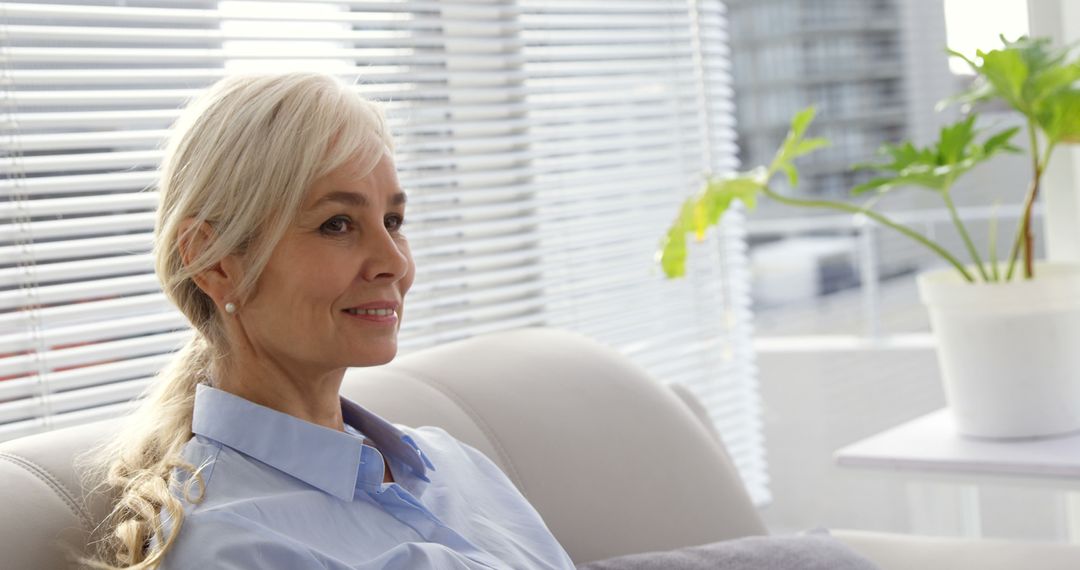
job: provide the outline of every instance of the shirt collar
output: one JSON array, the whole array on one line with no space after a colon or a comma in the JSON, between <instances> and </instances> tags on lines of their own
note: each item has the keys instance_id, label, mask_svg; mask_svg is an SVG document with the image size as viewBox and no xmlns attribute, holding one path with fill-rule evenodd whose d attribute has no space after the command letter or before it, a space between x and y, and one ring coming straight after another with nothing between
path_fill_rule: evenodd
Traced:
<instances>
[{"instance_id":1,"label":"shirt collar","mask_svg":"<svg viewBox=\"0 0 1080 570\"><path fill-rule=\"evenodd\" d=\"M363 445L361 440L348 434L299 419L205 384L197 384L192 429L195 434L214 440L286 473L342 500L353 500L358 478ZM427 483L426 470L435 468L413 439L389 422L340 395L343 420L369 437L380 450L410 468L415 477Z\"/></svg>"}]
</instances>

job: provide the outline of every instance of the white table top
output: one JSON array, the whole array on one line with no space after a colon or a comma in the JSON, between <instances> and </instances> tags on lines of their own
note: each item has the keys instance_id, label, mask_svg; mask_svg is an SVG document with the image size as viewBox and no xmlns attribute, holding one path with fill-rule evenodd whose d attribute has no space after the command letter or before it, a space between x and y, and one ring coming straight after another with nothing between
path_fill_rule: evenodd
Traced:
<instances>
[{"instance_id":1,"label":"white table top","mask_svg":"<svg viewBox=\"0 0 1080 570\"><path fill-rule=\"evenodd\" d=\"M836 452L835 459L840 466L868 468L1031 477L1080 478L1080 433L1052 438L1003 442L976 439L959 436L955 430L953 420L947 409L942 409L845 447Z\"/></svg>"}]
</instances>

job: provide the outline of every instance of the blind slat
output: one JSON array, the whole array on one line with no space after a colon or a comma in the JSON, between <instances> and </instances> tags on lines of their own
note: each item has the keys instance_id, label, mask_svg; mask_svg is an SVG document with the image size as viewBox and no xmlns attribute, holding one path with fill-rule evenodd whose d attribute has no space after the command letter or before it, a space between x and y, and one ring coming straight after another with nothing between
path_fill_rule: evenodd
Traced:
<instances>
[{"instance_id":1,"label":"blind slat","mask_svg":"<svg viewBox=\"0 0 1080 570\"><path fill-rule=\"evenodd\" d=\"M83 274L84 280L73 283L15 288L0 292L0 310L8 310L22 308L27 309L18 313L6 313L3 318L14 327L36 317L32 313L37 310L35 306L54 305L72 303L62 307L70 311L79 311L82 305L89 304L92 300L113 296L136 295L159 290L158 278L152 272L136 275L99 279Z\"/></svg>"},{"instance_id":2,"label":"blind slat","mask_svg":"<svg viewBox=\"0 0 1080 570\"><path fill-rule=\"evenodd\" d=\"M79 388L103 384L120 379L126 379L153 375L164 367L169 362L170 354L162 354L146 357L132 358L110 363L86 366L80 368L50 373L43 377L37 375L0 382L0 400L10 400L32 396L41 392L73 390ZM41 389L44 384L48 384L48 390Z\"/></svg>"}]
</instances>

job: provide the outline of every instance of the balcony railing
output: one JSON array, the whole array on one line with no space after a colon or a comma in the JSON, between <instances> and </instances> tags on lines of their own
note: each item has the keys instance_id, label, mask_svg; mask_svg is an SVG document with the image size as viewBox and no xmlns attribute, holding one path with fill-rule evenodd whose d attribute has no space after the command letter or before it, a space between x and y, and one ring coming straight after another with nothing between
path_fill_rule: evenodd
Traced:
<instances>
[{"instance_id":1,"label":"balcony railing","mask_svg":"<svg viewBox=\"0 0 1080 570\"><path fill-rule=\"evenodd\" d=\"M926 316L917 295L913 276L920 271L945 266L945 262L917 242L858 215L828 215L748 220L748 228L754 283L756 343L765 350L848 349L889 346L933 346ZM1004 263L1011 247L1021 209L1019 205L962 207L958 211L984 261L988 262L988 239L992 222L997 224L997 260ZM969 260L946 209L921 209L887 213L890 218L932 238L962 260ZM1036 241L1036 257L1042 257L1042 207L1036 204L1032 220Z\"/></svg>"}]
</instances>

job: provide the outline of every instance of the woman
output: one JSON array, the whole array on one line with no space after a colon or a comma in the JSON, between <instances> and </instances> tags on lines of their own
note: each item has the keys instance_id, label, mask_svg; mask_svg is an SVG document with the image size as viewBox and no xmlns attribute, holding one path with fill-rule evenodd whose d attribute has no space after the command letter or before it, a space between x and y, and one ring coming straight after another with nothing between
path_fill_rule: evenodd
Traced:
<instances>
[{"instance_id":1,"label":"woman","mask_svg":"<svg viewBox=\"0 0 1080 570\"><path fill-rule=\"evenodd\" d=\"M574 568L533 508L489 459L439 428L395 426L337 394L347 367L387 364L395 356L405 297L416 272L402 227L406 200L396 178L392 141L379 108L330 77L311 73L226 77L188 107L176 124L162 166L154 256L164 291L191 321L197 334L159 378L123 435L98 455L107 459L109 483L121 496L101 530L95 567L186 569Z\"/></svg>"}]
</instances>

